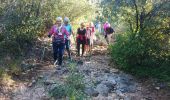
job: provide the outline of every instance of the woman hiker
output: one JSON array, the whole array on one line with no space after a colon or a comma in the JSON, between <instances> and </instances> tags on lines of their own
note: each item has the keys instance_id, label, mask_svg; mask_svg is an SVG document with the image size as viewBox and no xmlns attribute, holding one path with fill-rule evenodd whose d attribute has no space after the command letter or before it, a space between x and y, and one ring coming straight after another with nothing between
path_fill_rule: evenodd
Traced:
<instances>
[{"instance_id":1,"label":"woman hiker","mask_svg":"<svg viewBox=\"0 0 170 100\"><path fill-rule=\"evenodd\" d=\"M63 58L64 51L65 45L65 40L64 36L66 36L68 39L69 35L69 34L66 29L62 24L62 17L57 17L56 20L56 24L52 26L52 27L49 32L48 35L49 39L52 35L52 39L53 55L55 63L53 64L56 64L60 66L62 66Z\"/></svg>"},{"instance_id":2,"label":"woman hiker","mask_svg":"<svg viewBox=\"0 0 170 100\"><path fill-rule=\"evenodd\" d=\"M71 55L70 48L71 40L70 40L72 33L73 35L72 26L70 25L70 21L68 17L65 17L64 20L64 25L66 29L69 34L69 38L68 39L65 35L65 40L66 38L65 42L65 46L70 60L71 60Z\"/></svg>"},{"instance_id":3,"label":"woman hiker","mask_svg":"<svg viewBox=\"0 0 170 100\"><path fill-rule=\"evenodd\" d=\"M80 45L82 45L82 52L81 56L83 56L85 51L86 37L86 30L85 25L86 24L82 23L80 24L80 28L77 29L77 40L76 38L77 42L77 48L78 56L80 56Z\"/></svg>"}]
</instances>

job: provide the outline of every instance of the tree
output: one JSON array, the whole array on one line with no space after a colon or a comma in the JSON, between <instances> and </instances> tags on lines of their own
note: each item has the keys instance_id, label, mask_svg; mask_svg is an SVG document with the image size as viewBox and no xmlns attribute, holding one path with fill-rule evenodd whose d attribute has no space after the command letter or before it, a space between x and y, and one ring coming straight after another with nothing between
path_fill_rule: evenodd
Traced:
<instances>
[{"instance_id":1,"label":"tree","mask_svg":"<svg viewBox=\"0 0 170 100\"><path fill-rule=\"evenodd\" d=\"M0 55L5 54L7 54L5 52L11 53L14 54L21 54L21 50L24 53L27 47L32 47L33 43L36 41L37 37L44 36L48 30L54 22L56 17L58 16L62 16L63 17L67 16L73 21L81 17L86 15L91 14L94 12L94 8L88 4L89 3L85 0L80 0L82 1L76 0L1 0L0 6L0 10L1 14L0 15L0 30L1 28L0 35L0 43L1 51L2 51ZM79 5L77 5L77 2L79 2Z\"/></svg>"},{"instance_id":2,"label":"tree","mask_svg":"<svg viewBox=\"0 0 170 100\"><path fill-rule=\"evenodd\" d=\"M122 66L122 68L123 68L137 74L140 74L136 70L140 68L162 69L166 69L168 68L166 67L170 65L170 36L169 31L170 27L169 22L169 17L170 11L169 13L170 6L169 8L170 3L168 1L164 1L158 0L160 1L142 0L111 0L113 1L109 1L105 7L109 6L109 10L111 11L110 15L112 16L112 20L114 20L114 22L120 23L124 26L126 30L123 31L117 38L117 43L113 46L112 53L113 57L118 64ZM167 71L160 72L158 71L160 73L165 73L169 75ZM110 4L112 4L112 8L111 6ZM151 72L149 71L149 73L153 73ZM105 12L102 13L106 14ZM113 19L118 19L116 20Z\"/></svg>"}]
</instances>

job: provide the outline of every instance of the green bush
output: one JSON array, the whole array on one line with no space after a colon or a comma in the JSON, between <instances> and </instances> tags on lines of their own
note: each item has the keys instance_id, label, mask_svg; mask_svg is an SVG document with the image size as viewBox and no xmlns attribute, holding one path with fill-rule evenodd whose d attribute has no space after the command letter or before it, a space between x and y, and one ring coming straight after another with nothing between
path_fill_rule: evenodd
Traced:
<instances>
[{"instance_id":1,"label":"green bush","mask_svg":"<svg viewBox=\"0 0 170 100\"><path fill-rule=\"evenodd\" d=\"M67 86L61 85L57 86L53 89L51 90L50 90L49 94L51 95L49 96L56 98L56 99L63 98L67 96L66 92Z\"/></svg>"},{"instance_id":2,"label":"green bush","mask_svg":"<svg viewBox=\"0 0 170 100\"><path fill-rule=\"evenodd\" d=\"M115 31L119 33L119 34L116 39L116 43L111 47L111 52L113 60L118 64L120 68L131 73L139 76L148 77L153 77L161 79L166 81L170 81L170 68L167 66L170 66L170 34L169 16L170 2L166 1L158 0L160 1L146 0L112 0L108 1L105 1L102 3L104 7L104 11L102 12L104 16L104 20L108 20L112 23L117 27Z\"/></svg>"},{"instance_id":3,"label":"green bush","mask_svg":"<svg viewBox=\"0 0 170 100\"><path fill-rule=\"evenodd\" d=\"M46 22L50 22L50 21L53 17L52 18L53 15L48 13L54 13L50 10L54 8L53 7L52 5L47 7L47 5L54 1L44 1L43 5L40 5L42 2L38 0L31 1L23 0L22 1L18 0L14 1L13 0L8 4L7 2L3 1L2 0L2 4L0 4L2 10L2 14L0 17L0 41L1 50L4 55L10 54L15 56L15 54L19 55L22 51L23 52L29 48L31 48L38 36L42 36L46 31L48 26ZM49 16L46 16L46 14L49 14ZM9 6L10 4L10 8Z\"/></svg>"},{"instance_id":4,"label":"green bush","mask_svg":"<svg viewBox=\"0 0 170 100\"><path fill-rule=\"evenodd\" d=\"M168 35L158 33L160 34L149 36L152 34L148 33L142 33L146 35L140 36L138 36L134 38L131 38L135 35L131 33L126 33L122 35L118 35L117 38L116 43L112 46L111 47L111 52L113 60L119 65L119 68L129 72L138 76L147 77L153 77L161 79L161 80L170 81L170 68L167 66L170 66L170 53L167 47L168 44L161 42L160 43L160 38L157 38L158 36L165 37Z\"/></svg>"}]
</instances>

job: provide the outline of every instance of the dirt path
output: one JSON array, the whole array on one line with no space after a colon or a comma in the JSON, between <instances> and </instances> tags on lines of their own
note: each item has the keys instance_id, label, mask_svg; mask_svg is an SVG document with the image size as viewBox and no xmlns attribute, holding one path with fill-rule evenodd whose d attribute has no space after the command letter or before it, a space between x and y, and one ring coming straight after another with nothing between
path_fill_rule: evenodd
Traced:
<instances>
[{"instance_id":1,"label":"dirt path","mask_svg":"<svg viewBox=\"0 0 170 100\"><path fill-rule=\"evenodd\" d=\"M107 48L102 46L97 46L94 51L92 57L79 57L81 58L73 57L73 58L77 64L76 67L78 72L80 72L83 76L84 74L84 80L86 84L86 88L84 92L91 96L92 96L92 100L165 100L169 97L167 95L165 98L161 97L159 98L155 96L151 95L151 92L132 76L124 73L122 72L117 69L113 68L115 66L110 63L110 58L107 53ZM37 67L36 71L29 73L32 76L27 80L29 81L24 81L18 82L16 87L11 93L8 99L1 99L4 100L50 100L49 96L48 91L53 88L57 81L61 83L65 81L63 80L69 75L69 71L67 67L68 62L69 61L65 60L65 67L58 69L55 68L52 62L49 61L45 62L41 62L41 66ZM154 91L154 95L156 95L155 93Z\"/></svg>"}]
</instances>

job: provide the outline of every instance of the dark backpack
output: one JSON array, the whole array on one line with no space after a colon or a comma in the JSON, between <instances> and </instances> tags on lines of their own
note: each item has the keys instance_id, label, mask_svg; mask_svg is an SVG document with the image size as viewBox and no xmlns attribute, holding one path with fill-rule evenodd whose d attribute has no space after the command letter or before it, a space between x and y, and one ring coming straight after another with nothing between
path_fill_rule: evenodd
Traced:
<instances>
[{"instance_id":1,"label":"dark backpack","mask_svg":"<svg viewBox=\"0 0 170 100\"><path fill-rule=\"evenodd\" d=\"M112 27L108 27L106 30L107 34L113 34L111 33L115 32L113 28Z\"/></svg>"}]
</instances>

